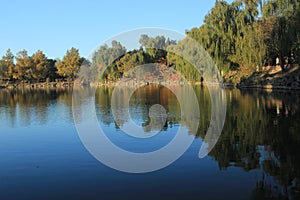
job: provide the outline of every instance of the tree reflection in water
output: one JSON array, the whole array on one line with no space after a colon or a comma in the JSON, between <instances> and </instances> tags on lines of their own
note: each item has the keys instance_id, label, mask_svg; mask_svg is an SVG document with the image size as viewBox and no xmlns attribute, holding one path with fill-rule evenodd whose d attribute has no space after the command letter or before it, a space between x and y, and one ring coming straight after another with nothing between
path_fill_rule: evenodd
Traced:
<instances>
[{"instance_id":1,"label":"tree reflection in water","mask_svg":"<svg viewBox=\"0 0 300 200\"><path fill-rule=\"evenodd\" d=\"M300 157L298 153L300 146L299 124L300 118L299 104L300 98L300 93L293 92L242 91L233 89L235 90L227 90L227 102L228 100L226 120L222 133L217 144L213 150L209 155L218 162L220 170L225 170L229 167L233 166L242 168L246 172L252 170L259 170L263 173L257 178L257 186L253 192L253 198L278 198L285 197L294 198L299 197ZM166 108L168 116L164 131L176 124L180 123L180 106L174 95L167 88L160 86L147 86L137 90L130 101L132 106L131 115L137 121L144 121L143 125L147 124L149 119L148 112L151 105L160 104ZM208 90L204 87L194 86L198 99L200 108L200 118L198 131L195 136L199 138L203 139L210 122L210 113L211 109L210 96ZM108 124L113 123L113 117L109 115L111 89L107 88L98 88L96 104L103 106L99 118ZM138 115L134 115L134 109L144 110ZM186 105L191 113L195 108ZM188 124L180 124L188 127Z\"/></svg>"},{"instance_id":2,"label":"tree reflection in water","mask_svg":"<svg viewBox=\"0 0 300 200\"><path fill-rule=\"evenodd\" d=\"M300 131L300 93L293 91L288 92L244 91L234 89L227 91L227 110L226 119L222 134L213 150L209 154L219 165L220 170L225 170L230 167L236 167L244 169L245 173L252 170L258 170L257 184L253 191L253 198L257 199L264 198L299 198L300 186L299 182L300 174ZM50 109L52 104L63 105L68 109L69 120L72 120L72 90L60 89L55 90L51 89L37 90L24 89L20 90L5 90L0 91L0 121L8 121L10 126L15 127L16 120L20 120L20 124L25 126L31 123L46 124L49 114L56 111ZM155 104L161 104L167 110L167 118L166 123L163 127L163 132L173 128L178 125L189 127L189 124L180 124L180 106L174 94L168 89L162 86L152 85L139 88L130 99L130 114L134 121L143 127L149 123L149 108ZM198 131L194 136L203 140L210 122L211 105L209 92L205 87L195 86L194 88L199 102L200 110L199 126ZM97 88L95 100L98 119L105 124L115 124L111 111L111 96L114 89L106 87ZM184 104L190 112L194 111L193 106ZM4 118L10 120L2 120Z\"/></svg>"},{"instance_id":3,"label":"tree reflection in water","mask_svg":"<svg viewBox=\"0 0 300 200\"><path fill-rule=\"evenodd\" d=\"M72 100L72 89L48 89L50 88L42 89L36 89L24 88L22 89L14 89L16 90L4 89L0 90L0 125L1 123L1 118L5 117L10 124L4 124L14 127L16 122L16 120L20 120L21 126L29 126L33 123L41 124L42 125L46 123L50 114L56 111L50 109L52 105L57 104L55 103L66 105L67 111L65 112L69 114L68 120L72 120L72 114L71 110Z\"/></svg>"},{"instance_id":4,"label":"tree reflection in water","mask_svg":"<svg viewBox=\"0 0 300 200\"><path fill-rule=\"evenodd\" d=\"M285 197L294 198L299 197L300 158L299 151L300 145L299 124L300 116L299 107L300 93L292 92L277 92L251 91L228 90L227 94L229 101L226 120L223 132L215 148L210 154L219 164L220 169L225 169L231 166L235 166L240 167L247 171L255 169L262 169L262 176L257 180L257 186L254 192L254 198L278 198Z\"/></svg>"}]
</instances>

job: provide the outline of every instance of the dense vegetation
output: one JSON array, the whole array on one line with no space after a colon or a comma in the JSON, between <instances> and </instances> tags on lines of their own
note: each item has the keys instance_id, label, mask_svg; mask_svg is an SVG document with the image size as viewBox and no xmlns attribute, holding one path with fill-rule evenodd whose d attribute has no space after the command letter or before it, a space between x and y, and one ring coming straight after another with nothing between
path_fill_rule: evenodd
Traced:
<instances>
[{"instance_id":1,"label":"dense vegetation","mask_svg":"<svg viewBox=\"0 0 300 200\"><path fill-rule=\"evenodd\" d=\"M295 62L296 57L299 57L300 49L300 2L296 0L237 0L230 4L223 0L218 0L211 11L206 17L204 23L201 27L187 31L187 35L192 37L202 44L214 59L217 65L223 74L227 74L231 71L237 70L238 75L243 76L251 75L251 73L265 65L274 65L277 55L280 59L282 67L283 61L285 57L289 57L291 62Z\"/></svg>"},{"instance_id":2,"label":"dense vegetation","mask_svg":"<svg viewBox=\"0 0 300 200\"><path fill-rule=\"evenodd\" d=\"M151 38L146 35L141 35L140 40L141 48L135 50L129 51L117 41L113 41L110 47L106 45L100 47L93 56L91 63L85 61L84 63L92 73L83 75L87 80L90 75L100 71L102 81L114 81L127 75L127 72L135 66L147 63L160 63L174 68L190 81L199 81L202 77L193 66L181 57L171 52L171 50L175 50L190 51L184 47L188 45L188 36L198 41L213 59L226 81L239 82L241 78L249 77L254 71L261 70L264 65L275 65L275 60L278 56L282 68L286 63L295 64L300 55L300 2L297 0L236 0L230 4L223 0L216 0L215 5L207 15L202 26L186 31L187 38L177 42L161 36ZM72 48L66 54L62 60L56 60L48 59L43 52L39 50L30 57L26 50L21 50L15 57L9 49L0 61L0 80L19 82L24 81L29 82L52 81L58 78L62 78L71 80L75 78L79 68L85 59L79 56L78 49Z\"/></svg>"},{"instance_id":3,"label":"dense vegetation","mask_svg":"<svg viewBox=\"0 0 300 200\"><path fill-rule=\"evenodd\" d=\"M60 79L64 78L69 79L74 79L77 73L79 68L85 59L79 56L79 49L72 48L68 50L62 60L58 60L48 59L44 53L39 50L31 56L30 56L26 50L19 51L15 57L9 48L6 53L0 61L0 80L4 81L23 82L34 82L55 81L55 79Z\"/></svg>"}]
</instances>

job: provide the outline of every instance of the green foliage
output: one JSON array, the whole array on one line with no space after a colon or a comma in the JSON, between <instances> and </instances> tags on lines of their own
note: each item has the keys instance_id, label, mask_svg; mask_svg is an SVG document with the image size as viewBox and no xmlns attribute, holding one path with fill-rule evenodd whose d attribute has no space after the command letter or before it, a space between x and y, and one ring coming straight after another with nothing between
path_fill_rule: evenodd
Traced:
<instances>
[{"instance_id":1,"label":"green foliage","mask_svg":"<svg viewBox=\"0 0 300 200\"><path fill-rule=\"evenodd\" d=\"M48 59L43 52L39 50L30 57L25 49L17 53L16 58L8 48L6 55L5 54L0 61L0 79L5 80L16 81L35 82L44 81L47 79L52 81L59 77L57 71L55 64L56 61L52 59ZM15 63L16 60L16 65Z\"/></svg>"},{"instance_id":2,"label":"green foliage","mask_svg":"<svg viewBox=\"0 0 300 200\"><path fill-rule=\"evenodd\" d=\"M47 58L43 52L39 50L34 54L33 54L32 58L33 66L32 71L32 75L33 79L37 80L44 79L45 79L48 73L48 70L49 62Z\"/></svg>"},{"instance_id":3,"label":"green foliage","mask_svg":"<svg viewBox=\"0 0 300 200\"><path fill-rule=\"evenodd\" d=\"M256 20L258 15L258 9L257 4L253 1L234 1L231 5L224 1L217 1L214 7L211 11L205 18L204 25L199 28L194 28L186 34L198 41L212 57L219 69L225 73L240 67L247 67L254 71L255 67L262 64L266 49L263 40L263 36L259 24Z\"/></svg>"},{"instance_id":4,"label":"green foliage","mask_svg":"<svg viewBox=\"0 0 300 200\"><path fill-rule=\"evenodd\" d=\"M56 62L56 60L51 59L47 59L48 66L47 69L47 74L45 78L48 78L48 80L52 81L56 81L54 80L60 77L59 76L57 73L57 69L55 64Z\"/></svg>"},{"instance_id":5,"label":"green foliage","mask_svg":"<svg viewBox=\"0 0 300 200\"><path fill-rule=\"evenodd\" d=\"M0 80L4 80L7 78L7 74L6 76L7 72L7 67L3 61L1 59L0 64Z\"/></svg>"},{"instance_id":6,"label":"green foliage","mask_svg":"<svg viewBox=\"0 0 300 200\"><path fill-rule=\"evenodd\" d=\"M26 50L23 50L18 53L17 52L16 63L16 79L24 81L28 81L32 80L33 76L32 78L33 61L32 59L28 54Z\"/></svg>"},{"instance_id":7,"label":"green foliage","mask_svg":"<svg viewBox=\"0 0 300 200\"><path fill-rule=\"evenodd\" d=\"M141 65L146 63L145 61L147 60L147 56L143 50L142 49L138 50L135 50L127 53L122 57L114 62L117 68L121 75L127 75L127 72L136 66Z\"/></svg>"},{"instance_id":8,"label":"green foliage","mask_svg":"<svg viewBox=\"0 0 300 200\"><path fill-rule=\"evenodd\" d=\"M215 5L207 15L202 26L186 31L187 37L178 43L163 36L150 37L146 35L141 35L140 40L141 48L128 52L120 42L112 41L111 46L105 45L101 46L93 55L91 63L85 65L81 77L84 82L91 78L90 82L99 79L99 72L102 81L115 81L126 75L128 71L138 65L149 63L158 63L165 64L179 71L188 81L198 81L203 78L211 78L214 73L210 68L214 69L212 62L207 58L211 56L224 78L228 81L239 81L242 77L246 78L264 65L273 65L277 55L282 62L285 57L292 57L296 62L300 56L300 2L296 0L236 0L230 3L224 0L216 0ZM84 59L80 57L78 49L72 48L66 54L62 60L57 62L46 57L42 51L38 51L30 57L25 49L16 55L16 59L9 49L0 61L0 80L39 81L48 78L52 80L59 77L74 79ZM198 50L189 37L197 41L204 48ZM198 70L204 70L207 74L200 74ZM189 64L183 57L187 58L193 62ZM231 74L236 74L233 79Z\"/></svg>"},{"instance_id":9,"label":"green foliage","mask_svg":"<svg viewBox=\"0 0 300 200\"><path fill-rule=\"evenodd\" d=\"M200 70L208 66L208 62L210 62L206 59L208 58L203 49L193 40L189 38L185 38L185 39L180 41L178 44L174 45L170 45L167 49L168 53L167 57L168 63L168 65L172 67L177 71L183 75L188 81L201 81L202 76ZM193 61L190 63L187 60ZM198 64L196 66L192 65L194 64Z\"/></svg>"},{"instance_id":10,"label":"green foliage","mask_svg":"<svg viewBox=\"0 0 300 200\"><path fill-rule=\"evenodd\" d=\"M271 64L279 54L282 61L284 56L290 56L290 52L295 52L299 58L300 25L299 20L300 14L299 1L273 0L237 0L229 4L223 0L218 0L210 12L205 18L204 24L200 27L187 32L187 35L195 39L207 50L214 60L220 70L226 74L233 70L245 72L249 75L256 70L257 66L261 67L265 64Z\"/></svg>"},{"instance_id":11,"label":"green foliage","mask_svg":"<svg viewBox=\"0 0 300 200\"><path fill-rule=\"evenodd\" d=\"M8 49L5 55L4 55L0 61L0 79L5 80L11 80L13 77L15 65L14 62L14 56L11 51L12 50Z\"/></svg>"},{"instance_id":12,"label":"green foliage","mask_svg":"<svg viewBox=\"0 0 300 200\"><path fill-rule=\"evenodd\" d=\"M167 52L165 51L168 46L171 45L176 44L176 41L168 39L166 40L167 39L163 36L157 36L153 38L152 38L147 35L143 34L141 36L139 41L143 48L144 47L146 49L146 53L149 55L149 59L150 57L153 63L161 58L165 58L167 54Z\"/></svg>"},{"instance_id":13,"label":"green foliage","mask_svg":"<svg viewBox=\"0 0 300 200\"><path fill-rule=\"evenodd\" d=\"M126 49L125 47L121 45L121 43L114 40L114 41L111 42L111 47L110 47L107 45L106 44L102 46L94 53L93 58L93 64L97 66L99 69L107 67L111 64L118 58L122 56L126 53Z\"/></svg>"},{"instance_id":14,"label":"green foliage","mask_svg":"<svg viewBox=\"0 0 300 200\"><path fill-rule=\"evenodd\" d=\"M98 70L96 71L100 72L100 75L101 81L108 80L115 80L121 76L121 72L119 72L117 67L114 63L114 61L122 56L126 53L126 49L125 47L121 45L121 43L114 40L111 43L111 47L107 46L106 44L100 47L93 55L92 62L92 66Z\"/></svg>"},{"instance_id":15,"label":"green foliage","mask_svg":"<svg viewBox=\"0 0 300 200\"><path fill-rule=\"evenodd\" d=\"M116 41L112 41L111 46L103 45L94 53L92 61L92 65L96 67L100 73L101 81L115 81L124 76L127 76L127 72L137 66L148 63L163 62L166 58L167 53L165 49L170 45L176 42L168 39L166 40L164 36L158 36L154 38L149 37L146 35L141 35L140 41L141 47L140 49L126 52L126 48Z\"/></svg>"},{"instance_id":16,"label":"green foliage","mask_svg":"<svg viewBox=\"0 0 300 200\"><path fill-rule=\"evenodd\" d=\"M58 70L57 72L60 76L73 80L76 76L82 63L84 60L84 58L81 58L79 54L79 50L75 48L71 48L70 50L67 50L66 54L63 59L62 61L58 61L56 65Z\"/></svg>"},{"instance_id":17,"label":"green foliage","mask_svg":"<svg viewBox=\"0 0 300 200\"><path fill-rule=\"evenodd\" d=\"M290 56L291 51L297 54L296 55L299 59L300 53L300 48L299 50L300 42L300 23L299 19L300 15L300 1L270 0L266 1L263 7L263 16L262 23L264 24L263 29L265 36L265 41L268 48L268 56L269 60L274 59L278 54L283 61L284 56Z\"/></svg>"},{"instance_id":18,"label":"green foliage","mask_svg":"<svg viewBox=\"0 0 300 200\"><path fill-rule=\"evenodd\" d=\"M97 82L98 80L98 75L97 68L92 65L92 63L87 60L86 60L82 63L81 68L78 74L78 79L84 83L84 84L88 84L92 82Z\"/></svg>"}]
</instances>

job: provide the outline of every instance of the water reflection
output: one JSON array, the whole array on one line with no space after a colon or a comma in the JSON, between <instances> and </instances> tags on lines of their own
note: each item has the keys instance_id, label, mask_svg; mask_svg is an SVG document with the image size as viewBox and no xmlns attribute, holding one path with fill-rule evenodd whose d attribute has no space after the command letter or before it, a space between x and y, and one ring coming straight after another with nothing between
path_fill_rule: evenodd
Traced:
<instances>
[{"instance_id":1,"label":"water reflection","mask_svg":"<svg viewBox=\"0 0 300 200\"><path fill-rule=\"evenodd\" d=\"M299 198L300 186L299 182L300 174L300 156L299 152L300 146L300 112L299 108L300 102L300 93L294 91L288 92L276 92L254 91L227 90L227 110L226 119L222 134L213 150L209 155L218 163L220 170L226 170L231 167L242 168L245 174L253 170L258 170L259 174L256 186L253 190L253 198L278 198L282 197ZM41 125L49 123L49 118L56 114L58 108L68 113L68 120L72 121L73 117L71 112L72 98L72 91L68 90L0 90L0 119L1 127L10 126L27 126L33 123L37 123ZM167 119L162 131L168 132L180 125L189 127L189 124L181 124L180 114L181 110L178 101L173 93L165 87L157 86L146 86L136 91L130 99L130 113L136 123L145 127L149 122L149 108L155 104L163 105L167 112ZM199 127L197 133L189 132L199 139L204 138L210 123L211 113L211 105L209 91L205 88L199 86L195 87L200 109ZM118 126L115 122L111 112L111 96L114 89L104 87L97 89L95 99L98 119L107 126L113 125L117 131ZM190 112L194 111L193 106L185 105Z\"/></svg>"},{"instance_id":2,"label":"water reflection","mask_svg":"<svg viewBox=\"0 0 300 200\"><path fill-rule=\"evenodd\" d=\"M130 96L130 90L126 90L122 91L122 96L119 96L119 103L125 99L130 99L129 106L129 110L130 116L134 122L138 125L145 127L150 123L149 111L151 107L156 104L162 105L165 109L167 113L167 118L162 130L166 131L174 126L179 124L192 130L194 129L195 111L196 110L193 104L183 104L184 108L189 114L183 116L191 118L181 120L181 109L179 101L171 90L163 86L157 85L152 85L150 86L141 87L134 92L132 96ZM193 89L195 89L201 111L200 121L197 115L196 118L200 122L198 131L190 131L189 133L197 136L198 137L201 132L203 137L210 123L210 112L211 108L210 97L208 90L204 88L198 87ZM97 89L96 94L96 103L98 119L107 125L109 125L115 122L111 112L111 98L113 89L105 87ZM181 88L185 86L172 86L172 90L180 92L179 96L184 97L189 96L188 91ZM126 123L128 119L123 118L123 121L117 121L121 125ZM161 130L159 123L156 127ZM117 124L115 128L119 128Z\"/></svg>"},{"instance_id":3,"label":"water reflection","mask_svg":"<svg viewBox=\"0 0 300 200\"><path fill-rule=\"evenodd\" d=\"M254 192L254 196L258 198L263 196L270 198L288 197L292 198L299 194L300 184L299 185L300 161L299 148L300 143L299 126L300 116L299 107L300 93L276 92L271 93L260 91L245 91L234 90L227 91L230 101L224 129L222 134L216 146L210 154L219 164L220 169L226 169L231 166L241 167L246 171L257 169L262 169L262 174L257 183L257 187ZM272 182L265 177L272 177Z\"/></svg>"},{"instance_id":4,"label":"water reflection","mask_svg":"<svg viewBox=\"0 0 300 200\"><path fill-rule=\"evenodd\" d=\"M130 99L129 104L129 110L130 116L135 123L140 126L145 127L150 123L149 111L151 106L158 104L162 105L166 110L168 117L162 129L166 131L169 127L173 127L173 123L178 123L180 120L180 107L178 102L175 96L171 91L166 88L162 86L155 85L150 87L142 87L135 91L130 98L130 90L126 90L122 91L122 96L118 96L119 100L117 98L116 102L121 101L125 99ZM109 88L99 88L96 93L96 104L98 111L99 120L108 125L115 122L111 113L111 103L110 98L112 94L112 90ZM118 121L118 125L122 125L126 123L128 119L123 119L123 121ZM156 128L161 129L159 122ZM144 131L149 131L148 129ZM155 129L155 123L154 126Z\"/></svg>"},{"instance_id":5,"label":"water reflection","mask_svg":"<svg viewBox=\"0 0 300 200\"><path fill-rule=\"evenodd\" d=\"M72 121L71 107L72 103L72 94L70 89L27 89L23 89L13 90L6 89L0 90L0 122L1 126L9 126L13 127L17 125L18 126L29 126L33 123L43 125L47 123L50 115L55 115L56 110L52 110L53 105L61 105L60 108L63 109L67 109L66 111L69 115L68 119Z\"/></svg>"},{"instance_id":6,"label":"water reflection","mask_svg":"<svg viewBox=\"0 0 300 200\"><path fill-rule=\"evenodd\" d=\"M300 117L299 105L300 97L300 93L294 92L276 92L227 90L228 106L226 119L222 134L217 144L213 150L209 155L218 162L220 170L224 170L232 166L242 168L246 172L256 169L263 171L257 181L257 187L253 192L254 197L260 198L263 196L269 198L278 197L297 197L300 186L298 181L300 176L300 157L298 153L300 145L299 125ZM168 112L167 122L163 129L165 130L180 122L180 107L175 97L167 88L156 86L154 87L147 87L140 89L132 96L131 105L131 115L137 123L147 123L149 118L148 113L150 105L158 103L164 106ZM210 122L211 103L209 94L207 89L200 87L194 87L199 101L201 115L199 120L200 124L197 132L195 136L203 139ZM99 112L100 119L104 120L107 124L114 123L110 110L109 100L108 96L113 92L109 89L99 88L97 94L98 94L96 102L103 107ZM192 112L194 107L187 108ZM189 127L188 123L182 125ZM271 176L271 180L266 178Z\"/></svg>"}]
</instances>

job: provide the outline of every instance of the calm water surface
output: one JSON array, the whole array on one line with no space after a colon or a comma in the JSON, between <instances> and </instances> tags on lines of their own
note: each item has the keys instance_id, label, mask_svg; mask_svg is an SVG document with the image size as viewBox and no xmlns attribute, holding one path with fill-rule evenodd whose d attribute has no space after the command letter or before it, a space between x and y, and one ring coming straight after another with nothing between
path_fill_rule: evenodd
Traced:
<instances>
[{"instance_id":1,"label":"calm water surface","mask_svg":"<svg viewBox=\"0 0 300 200\"><path fill-rule=\"evenodd\" d=\"M129 174L116 171L105 166L92 157L81 143L74 124L72 112L72 90L0 90L0 199L81 199L86 198L97 199L239 199L287 198L299 200L300 180L300 109L300 93L294 92L278 92L226 90L227 110L226 119L222 134L216 146L205 159L198 159L198 153L210 121L210 100L208 90L199 86L194 88L198 98L201 113L198 132L190 134L196 138L191 146L183 156L174 163L166 168L155 172L144 174ZM176 98L167 88L156 86L146 86L136 91L130 99L130 113L134 121L141 126L146 126L149 122L148 112L151 105L160 104L166 108L168 116L167 121L160 133L151 139L143 140L133 138L123 133L114 121L110 107L112 89L106 88L99 88L96 93L96 102L95 106L100 125L111 140L121 148L134 152L147 152L159 149L172 140L180 126L180 107ZM190 107L191 113L194 108Z\"/></svg>"}]
</instances>

